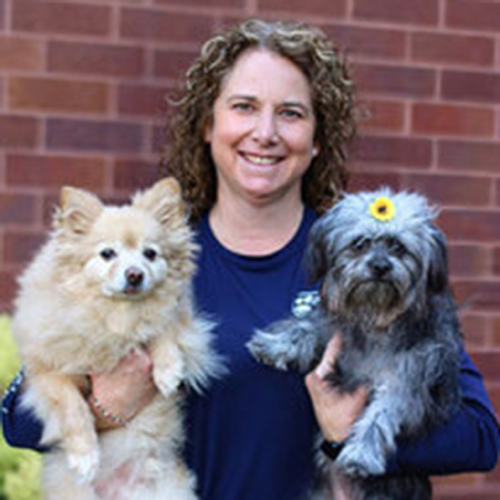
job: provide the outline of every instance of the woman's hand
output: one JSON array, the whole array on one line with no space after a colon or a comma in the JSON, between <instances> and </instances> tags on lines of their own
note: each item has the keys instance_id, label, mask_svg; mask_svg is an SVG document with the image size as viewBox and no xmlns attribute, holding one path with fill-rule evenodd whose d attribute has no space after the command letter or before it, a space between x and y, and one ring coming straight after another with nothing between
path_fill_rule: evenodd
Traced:
<instances>
[{"instance_id":1,"label":"woman's hand","mask_svg":"<svg viewBox=\"0 0 500 500\"><path fill-rule=\"evenodd\" d=\"M352 393L341 393L323 378L331 371L341 347L341 334L336 334L328 345L321 361L314 371L306 376L305 383L310 395L318 424L325 440L329 441L342 442L348 437L351 427L361 414L366 404L369 390L365 387L361 387Z\"/></svg>"},{"instance_id":2,"label":"woman's hand","mask_svg":"<svg viewBox=\"0 0 500 500\"><path fill-rule=\"evenodd\" d=\"M90 407L96 418L96 429L105 430L119 427L130 420L146 406L158 392L152 378L152 360L145 349L133 349L126 357L122 359L112 371L100 374L91 374L91 394L89 398Z\"/></svg>"}]
</instances>

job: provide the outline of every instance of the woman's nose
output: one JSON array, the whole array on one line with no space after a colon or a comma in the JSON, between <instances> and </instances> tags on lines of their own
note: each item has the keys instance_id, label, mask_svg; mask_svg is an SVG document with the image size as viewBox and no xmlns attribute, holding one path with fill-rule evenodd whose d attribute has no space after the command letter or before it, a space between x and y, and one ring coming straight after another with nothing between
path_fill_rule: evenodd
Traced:
<instances>
[{"instance_id":1,"label":"woman's nose","mask_svg":"<svg viewBox=\"0 0 500 500\"><path fill-rule=\"evenodd\" d=\"M255 122L254 129L252 135L253 138L263 145L267 145L276 143L279 138L278 130L276 122L274 113L270 112L262 111L258 116Z\"/></svg>"}]
</instances>

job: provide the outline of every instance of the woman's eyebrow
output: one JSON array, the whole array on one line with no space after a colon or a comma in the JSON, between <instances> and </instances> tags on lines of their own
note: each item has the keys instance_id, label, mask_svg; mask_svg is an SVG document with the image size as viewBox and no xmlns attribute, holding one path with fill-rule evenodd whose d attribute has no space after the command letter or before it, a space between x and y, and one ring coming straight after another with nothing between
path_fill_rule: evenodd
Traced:
<instances>
[{"instance_id":1,"label":"woman's eyebrow","mask_svg":"<svg viewBox=\"0 0 500 500\"><path fill-rule=\"evenodd\" d=\"M309 114L313 111L310 106L306 104L301 101L290 101L285 101L282 103L280 103L280 106L289 107L300 108L305 112ZM233 94L228 97L227 101L229 102L235 100L244 100L254 102L258 100L257 97L249 94Z\"/></svg>"}]
</instances>

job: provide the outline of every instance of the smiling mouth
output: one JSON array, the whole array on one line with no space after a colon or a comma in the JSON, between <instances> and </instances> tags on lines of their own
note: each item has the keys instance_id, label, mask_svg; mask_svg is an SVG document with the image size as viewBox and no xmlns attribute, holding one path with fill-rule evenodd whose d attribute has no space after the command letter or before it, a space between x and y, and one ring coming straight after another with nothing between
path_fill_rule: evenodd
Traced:
<instances>
[{"instance_id":1,"label":"smiling mouth","mask_svg":"<svg viewBox=\"0 0 500 500\"><path fill-rule=\"evenodd\" d=\"M283 156L269 156L255 155L248 153L243 153L243 152L239 154L247 161L255 165L260 166L269 166L274 165L278 163L283 160Z\"/></svg>"}]
</instances>

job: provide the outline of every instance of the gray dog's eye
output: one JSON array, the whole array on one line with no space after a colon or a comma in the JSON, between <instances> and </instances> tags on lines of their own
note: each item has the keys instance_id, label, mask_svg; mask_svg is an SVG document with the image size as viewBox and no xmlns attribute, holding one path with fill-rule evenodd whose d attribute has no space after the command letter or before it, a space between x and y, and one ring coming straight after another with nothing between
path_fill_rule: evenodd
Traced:
<instances>
[{"instance_id":1,"label":"gray dog's eye","mask_svg":"<svg viewBox=\"0 0 500 500\"><path fill-rule=\"evenodd\" d=\"M397 255L401 255L405 253L406 251L406 247L396 238L387 238L386 243L387 247L391 253L393 253Z\"/></svg>"},{"instance_id":2,"label":"gray dog's eye","mask_svg":"<svg viewBox=\"0 0 500 500\"><path fill-rule=\"evenodd\" d=\"M353 241L351 245L351 249L359 253L359 252L363 252L369 249L371 245L371 240L368 238L362 237L360 237Z\"/></svg>"},{"instance_id":3,"label":"gray dog's eye","mask_svg":"<svg viewBox=\"0 0 500 500\"><path fill-rule=\"evenodd\" d=\"M106 261L109 261L113 259L117 256L117 253L111 248L105 248L100 252L100 256Z\"/></svg>"}]
</instances>

